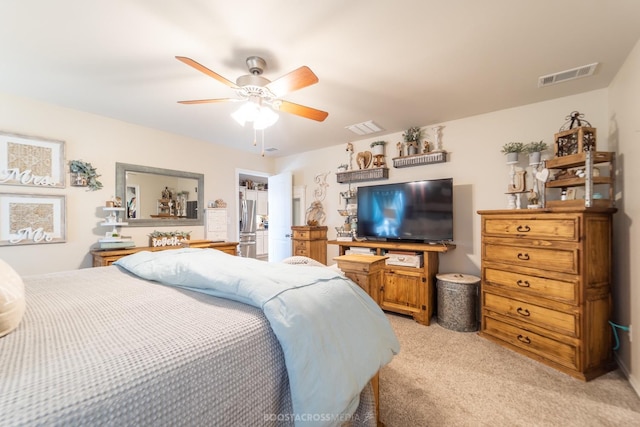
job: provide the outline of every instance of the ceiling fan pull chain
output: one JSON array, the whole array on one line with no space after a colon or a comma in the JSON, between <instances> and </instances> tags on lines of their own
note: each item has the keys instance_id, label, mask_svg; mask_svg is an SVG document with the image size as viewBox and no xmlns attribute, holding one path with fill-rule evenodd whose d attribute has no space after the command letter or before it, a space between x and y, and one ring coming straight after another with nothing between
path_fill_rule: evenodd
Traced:
<instances>
[{"instance_id":1,"label":"ceiling fan pull chain","mask_svg":"<svg viewBox=\"0 0 640 427\"><path fill-rule=\"evenodd\" d=\"M253 146L256 146L257 144L257 138L256 134L257 132L254 126L254 135Z\"/></svg>"},{"instance_id":2,"label":"ceiling fan pull chain","mask_svg":"<svg viewBox=\"0 0 640 427\"><path fill-rule=\"evenodd\" d=\"M264 130L263 128L261 132L262 134L262 144L261 151L261 155L263 158L265 154L264 145Z\"/></svg>"}]
</instances>

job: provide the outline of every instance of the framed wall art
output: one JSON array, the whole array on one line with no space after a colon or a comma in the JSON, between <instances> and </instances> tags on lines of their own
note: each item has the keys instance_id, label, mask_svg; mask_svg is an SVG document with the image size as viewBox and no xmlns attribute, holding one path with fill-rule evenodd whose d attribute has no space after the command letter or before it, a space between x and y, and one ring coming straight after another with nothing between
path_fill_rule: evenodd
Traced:
<instances>
[{"instance_id":1,"label":"framed wall art","mask_svg":"<svg viewBox=\"0 0 640 427\"><path fill-rule=\"evenodd\" d=\"M33 244L41 244L60 243L66 241L66 196L55 196L27 194L0 193L0 246L7 246Z\"/></svg>"},{"instance_id":2,"label":"framed wall art","mask_svg":"<svg viewBox=\"0 0 640 427\"><path fill-rule=\"evenodd\" d=\"M64 142L55 140L23 135L0 132L0 184L9 185L65 188L65 163Z\"/></svg>"}]
</instances>

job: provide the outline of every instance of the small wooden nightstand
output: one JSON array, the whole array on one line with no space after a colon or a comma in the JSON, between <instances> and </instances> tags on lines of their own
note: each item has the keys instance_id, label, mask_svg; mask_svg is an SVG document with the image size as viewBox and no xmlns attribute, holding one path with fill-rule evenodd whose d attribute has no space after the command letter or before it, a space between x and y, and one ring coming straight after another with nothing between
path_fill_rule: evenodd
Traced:
<instances>
[{"instance_id":1,"label":"small wooden nightstand","mask_svg":"<svg viewBox=\"0 0 640 427\"><path fill-rule=\"evenodd\" d=\"M357 284L378 304L380 304L380 298L379 293L383 283L383 275L385 264L385 260L389 257L385 256L351 254L339 256L334 258L337 262L339 268L344 272L346 276Z\"/></svg>"}]
</instances>

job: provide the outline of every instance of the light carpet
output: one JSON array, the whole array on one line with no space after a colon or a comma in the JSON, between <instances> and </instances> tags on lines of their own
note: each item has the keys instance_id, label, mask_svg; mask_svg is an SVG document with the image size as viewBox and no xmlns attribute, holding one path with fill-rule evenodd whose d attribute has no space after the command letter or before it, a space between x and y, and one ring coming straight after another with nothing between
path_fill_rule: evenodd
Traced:
<instances>
[{"instance_id":1,"label":"light carpet","mask_svg":"<svg viewBox=\"0 0 640 427\"><path fill-rule=\"evenodd\" d=\"M388 313L388 317L401 343L401 352L380 372L381 419L387 427L426 426L432 427L452 426L640 426L640 399L621 372L616 370L586 383L480 337L474 332L457 332L442 328L434 317L429 327L418 324L410 318Z\"/></svg>"}]
</instances>

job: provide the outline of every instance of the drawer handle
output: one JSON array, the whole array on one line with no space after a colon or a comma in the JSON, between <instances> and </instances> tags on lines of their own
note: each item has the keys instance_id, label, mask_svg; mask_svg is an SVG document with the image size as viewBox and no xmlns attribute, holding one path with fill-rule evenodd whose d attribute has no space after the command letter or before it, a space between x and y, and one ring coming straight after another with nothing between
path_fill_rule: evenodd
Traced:
<instances>
[{"instance_id":1,"label":"drawer handle","mask_svg":"<svg viewBox=\"0 0 640 427\"><path fill-rule=\"evenodd\" d=\"M528 309L524 309L520 307L518 307L516 311L517 311L517 313L523 316L528 317L530 316L530 313Z\"/></svg>"},{"instance_id":2,"label":"drawer handle","mask_svg":"<svg viewBox=\"0 0 640 427\"><path fill-rule=\"evenodd\" d=\"M523 254L522 253L518 253L517 258L521 260L529 260L530 258L528 254L527 253Z\"/></svg>"},{"instance_id":3,"label":"drawer handle","mask_svg":"<svg viewBox=\"0 0 640 427\"><path fill-rule=\"evenodd\" d=\"M518 280L517 283L518 286L521 287L530 287L530 283L526 280L525 281L521 280Z\"/></svg>"},{"instance_id":4,"label":"drawer handle","mask_svg":"<svg viewBox=\"0 0 640 427\"><path fill-rule=\"evenodd\" d=\"M520 232L527 232L531 231L530 227L527 225L521 226L523 225L519 225L517 228L517 231Z\"/></svg>"},{"instance_id":5,"label":"drawer handle","mask_svg":"<svg viewBox=\"0 0 640 427\"><path fill-rule=\"evenodd\" d=\"M530 344L531 342L530 338L526 336L520 335L518 335L517 338L520 342L527 344Z\"/></svg>"}]
</instances>

